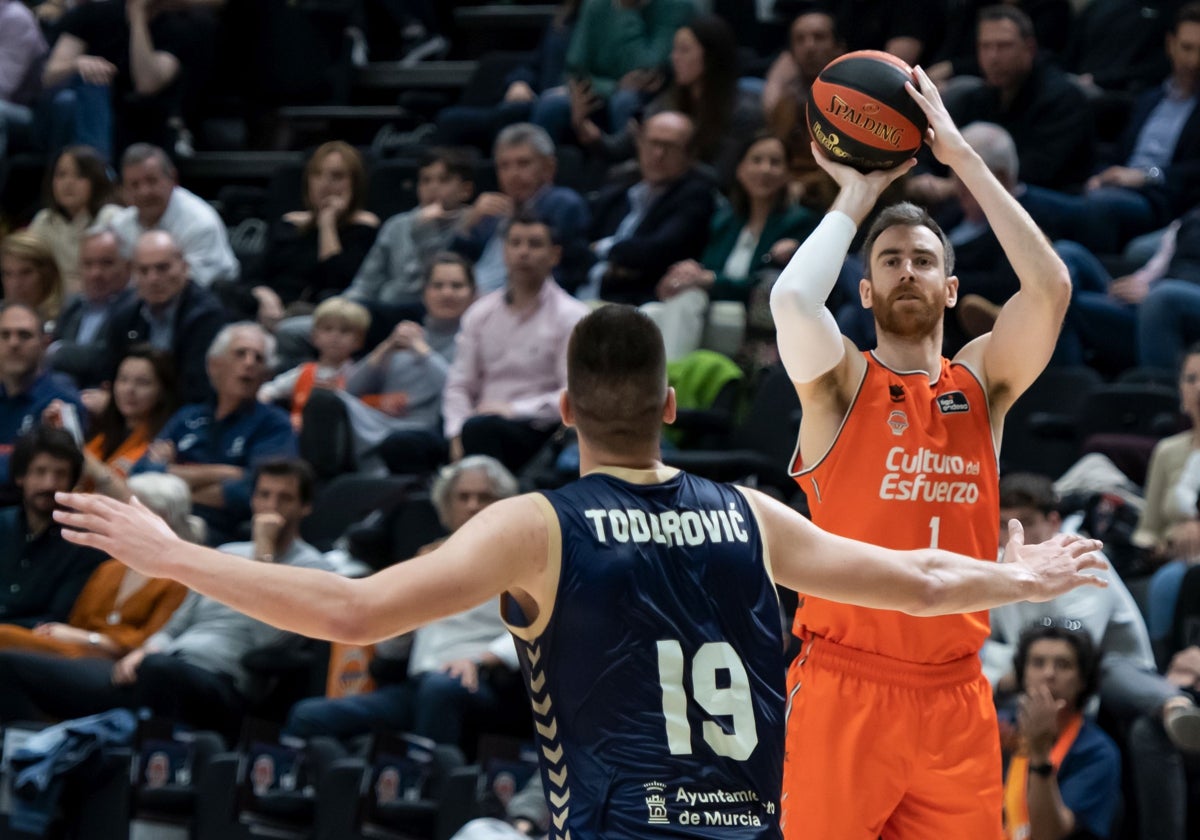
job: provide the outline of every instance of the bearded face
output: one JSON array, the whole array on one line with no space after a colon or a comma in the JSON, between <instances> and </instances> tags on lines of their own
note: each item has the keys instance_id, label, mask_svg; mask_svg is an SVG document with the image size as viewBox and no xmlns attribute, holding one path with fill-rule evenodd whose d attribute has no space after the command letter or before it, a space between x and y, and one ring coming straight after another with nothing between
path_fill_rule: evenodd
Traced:
<instances>
[{"instance_id":1,"label":"bearded face","mask_svg":"<svg viewBox=\"0 0 1200 840\"><path fill-rule=\"evenodd\" d=\"M915 339L934 335L941 325L945 309L956 301L957 281L946 276L944 268L944 253L941 241L929 228L919 225L896 225L883 231L875 242L871 254L870 279L862 281L863 304L873 310L878 330L903 339Z\"/></svg>"}]
</instances>

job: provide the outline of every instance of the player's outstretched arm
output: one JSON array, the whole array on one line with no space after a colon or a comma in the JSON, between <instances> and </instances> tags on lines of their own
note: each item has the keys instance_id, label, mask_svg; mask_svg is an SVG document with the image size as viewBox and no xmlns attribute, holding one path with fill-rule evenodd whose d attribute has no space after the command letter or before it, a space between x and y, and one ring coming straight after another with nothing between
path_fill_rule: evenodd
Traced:
<instances>
[{"instance_id":1,"label":"player's outstretched arm","mask_svg":"<svg viewBox=\"0 0 1200 840\"><path fill-rule=\"evenodd\" d=\"M971 363L984 375L993 407L1004 411L1041 373L1053 353L1070 298L1071 284L1069 274L1048 240L1022 206L994 176L976 152L966 143L947 111L936 88L923 69L917 67L917 86L909 86L909 93L926 114L930 125L928 142L936 157L954 171L980 206L1019 279L1021 289L1005 304L990 335L969 344L959 356Z\"/></svg>"},{"instance_id":2,"label":"player's outstretched arm","mask_svg":"<svg viewBox=\"0 0 1200 840\"><path fill-rule=\"evenodd\" d=\"M547 560L546 519L528 495L500 501L480 512L437 549L362 579L348 579L329 572L253 561L182 541L141 502L125 503L95 494L58 494L59 503L70 510L55 511L67 540L99 549L147 576L169 578L263 622L311 637L360 644L392 637L441 617L471 608L508 589L532 591Z\"/></svg>"},{"instance_id":3,"label":"player's outstretched arm","mask_svg":"<svg viewBox=\"0 0 1200 840\"><path fill-rule=\"evenodd\" d=\"M1020 600L1046 601L1082 585L1105 587L1105 581L1085 571L1106 566L1097 554L1101 542L1065 533L1037 545L1024 546L1021 525L1014 520L1010 525L1011 540L1005 551L1006 563L985 561L937 549L897 551L828 534L784 505L756 491L744 490L757 512L776 582L801 593L873 608L897 610L920 616L979 611Z\"/></svg>"}]
</instances>

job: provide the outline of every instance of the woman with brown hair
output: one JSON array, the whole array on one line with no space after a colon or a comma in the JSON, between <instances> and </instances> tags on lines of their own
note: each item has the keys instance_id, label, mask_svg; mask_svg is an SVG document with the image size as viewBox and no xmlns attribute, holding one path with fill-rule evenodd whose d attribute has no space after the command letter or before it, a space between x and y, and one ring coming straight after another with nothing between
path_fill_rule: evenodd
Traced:
<instances>
[{"instance_id":1,"label":"woman with brown hair","mask_svg":"<svg viewBox=\"0 0 1200 840\"><path fill-rule=\"evenodd\" d=\"M31 307L46 323L55 320L61 311L65 296L63 279L53 253L48 244L35 234L28 231L19 231L6 237L0 245L0 284L3 288L4 303L19 303Z\"/></svg>"},{"instance_id":2,"label":"woman with brown hair","mask_svg":"<svg viewBox=\"0 0 1200 840\"><path fill-rule=\"evenodd\" d=\"M305 209L287 213L273 225L265 252L257 274L255 293L261 305L285 307L298 302L306 304L308 310L321 300L348 287L376 237L380 223L378 217L364 209L366 190L366 173L361 156L353 147L343 141L330 141L317 148L304 169L303 196ZM275 301L263 293L264 288L275 295Z\"/></svg>"}]
</instances>

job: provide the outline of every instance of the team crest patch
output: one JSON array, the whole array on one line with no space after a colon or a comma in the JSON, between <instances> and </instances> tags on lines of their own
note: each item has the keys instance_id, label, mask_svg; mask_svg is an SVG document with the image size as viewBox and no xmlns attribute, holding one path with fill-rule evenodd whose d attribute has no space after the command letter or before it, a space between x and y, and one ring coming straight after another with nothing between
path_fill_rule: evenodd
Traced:
<instances>
[{"instance_id":1,"label":"team crest patch","mask_svg":"<svg viewBox=\"0 0 1200 840\"><path fill-rule=\"evenodd\" d=\"M898 436L902 435L909 425L908 419L906 413L900 410L894 410L889 415L887 421L894 435Z\"/></svg>"},{"instance_id":2,"label":"team crest patch","mask_svg":"<svg viewBox=\"0 0 1200 840\"><path fill-rule=\"evenodd\" d=\"M891 401L895 403L903 402L905 398L905 393L903 385L896 385L894 384L889 386L889 393Z\"/></svg>"},{"instance_id":3,"label":"team crest patch","mask_svg":"<svg viewBox=\"0 0 1200 840\"><path fill-rule=\"evenodd\" d=\"M969 401L963 392L959 391L939 395L936 400L939 410L944 414L969 412L970 408Z\"/></svg>"}]
</instances>

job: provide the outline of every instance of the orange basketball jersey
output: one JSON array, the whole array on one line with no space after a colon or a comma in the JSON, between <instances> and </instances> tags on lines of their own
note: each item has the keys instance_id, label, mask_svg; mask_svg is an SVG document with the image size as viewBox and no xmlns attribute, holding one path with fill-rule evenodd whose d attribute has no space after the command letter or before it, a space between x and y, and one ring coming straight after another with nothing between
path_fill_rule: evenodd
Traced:
<instances>
[{"instance_id":1,"label":"orange basketball jersey","mask_svg":"<svg viewBox=\"0 0 1200 840\"><path fill-rule=\"evenodd\" d=\"M931 385L925 372L896 373L866 352L867 371L831 450L813 466L802 465L798 446L790 471L807 495L813 521L829 532L896 549L941 548L990 561L996 560L999 528L998 470L986 396L981 383L966 366L943 359L937 382ZM805 595L795 617L795 632L802 637L816 635L844 645L912 662L941 663L977 653L989 633L987 612L922 618L899 612L853 607Z\"/></svg>"}]
</instances>

